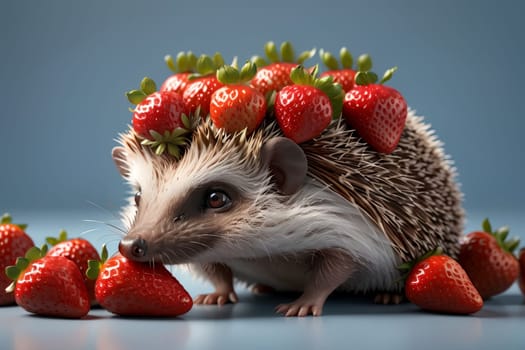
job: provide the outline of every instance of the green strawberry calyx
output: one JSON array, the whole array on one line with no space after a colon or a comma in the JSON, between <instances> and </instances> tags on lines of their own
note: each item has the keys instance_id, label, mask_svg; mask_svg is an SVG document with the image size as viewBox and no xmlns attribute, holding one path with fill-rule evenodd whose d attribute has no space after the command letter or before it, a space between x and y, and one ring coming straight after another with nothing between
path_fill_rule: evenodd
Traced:
<instances>
[{"instance_id":1,"label":"green strawberry calyx","mask_svg":"<svg viewBox=\"0 0 525 350\"><path fill-rule=\"evenodd\" d=\"M333 54L329 52L322 49L320 50L319 55L324 65L330 70L349 69L353 69L353 57L350 52L345 46L340 49L340 57L339 62Z\"/></svg>"},{"instance_id":2,"label":"green strawberry calyx","mask_svg":"<svg viewBox=\"0 0 525 350\"><path fill-rule=\"evenodd\" d=\"M376 83L383 84L391 79L394 73L397 71L398 67L397 66L386 70L382 78L378 82L378 78L377 74L371 71L372 67L372 62L371 58L368 54L364 54L360 56L359 55L357 63L358 71L354 78L356 85L367 85Z\"/></svg>"},{"instance_id":3,"label":"green strawberry calyx","mask_svg":"<svg viewBox=\"0 0 525 350\"><path fill-rule=\"evenodd\" d=\"M155 81L148 77L144 77L140 84L140 88L132 90L126 92L126 96L130 103L136 105L140 104L146 97L157 91L157 87ZM133 110L130 111L133 112Z\"/></svg>"},{"instance_id":4,"label":"green strawberry calyx","mask_svg":"<svg viewBox=\"0 0 525 350\"><path fill-rule=\"evenodd\" d=\"M58 237L54 237L50 236L45 238L46 242L52 246L54 246L60 243L67 241L68 237L67 232L66 230L62 229L59 233Z\"/></svg>"},{"instance_id":5,"label":"green strawberry calyx","mask_svg":"<svg viewBox=\"0 0 525 350\"><path fill-rule=\"evenodd\" d=\"M107 261L108 257L108 251L106 245L104 244L101 249L100 260L88 260L88 267L86 271L86 275L89 279L94 280L96 280L100 272L100 270L104 263Z\"/></svg>"},{"instance_id":6,"label":"green strawberry calyx","mask_svg":"<svg viewBox=\"0 0 525 350\"><path fill-rule=\"evenodd\" d=\"M187 116L185 113L180 116L184 127L178 127L171 131L167 130L162 134L154 130L148 131L153 138L153 140L142 138L141 143L142 145L150 147L154 150L155 154L160 156L166 151L175 158L179 160L182 155L182 148L186 146L190 143L190 136L197 126L200 119L200 107L198 107L194 114Z\"/></svg>"},{"instance_id":7,"label":"green strawberry calyx","mask_svg":"<svg viewBox=\"0 0 525 350\"><path fill-rule=\"evenodd\" d=\"M515 237L511 239L507 240L510 230L509 226L504 226L497 229L498 230L493 230L492 226L488 218L485 218L482 223L482 227L483 231L493 236L496 240L501 248L508 253L513 254L514 250L519 246L520 242L519 238Z\"/></svg>"},{"instance_id":8,"label":"green strawberry calyx","mask_svg":"<svg viewBox=\"0 0 525 350\"><path fill-rule=\"evenodd\" d=\"M190 81L196 79L216 74L217 70L221 67L225 65L224 57L218 51L211 57L208 55L200 55L195 64L195 73L191 74L188 78ZM235 58L231 65L236 66L236 60Z\"/></svg>"},{"instance_id":9,"label":"green strawberry calyx","mask_svg":"<svg viewBox=\"0 0 525 350\"><path fill-rule=\"evenodd\" d=\"M0 225L7 224L9 224L14 225L18 227L22 230L25 231L26 227L27 229L27 224L15 224L12 222L12 218L10 214L6 213L4 213L0 219Z\"/></svg>"},{"instance_id":10,"label":"green strawberry calyx","mask_svg":"<svg viewBox=\"0 0 525 350\"><path fill-rule=\"evenodd\" d=\"M8 278L13 281L5 290L8 294L14 291L16 284L16 282L20 276L28 267L32 262L38 260L46 255L49 247L45 244L40 248L35 246L31 248L27 251L23 257L18 257L16 260L15 265L7 266L5 269L5 273Z\"/></svg>"},{"instance_id":11,"label":"green strawberry calyx","mask_svg":"<svg viewBox=\"0 0 525 350\"><path fill-rule=\"evenodd\" d=\"M335 119L341 116L344 96L344 92L340 84L335 83L332 76L327 76L320 78L317 77L318 71L318 65L315 66L310 73L301 65L296 66L298 67L293 68L290 74L290 77L293 83L297 85L302 85L311 86L318 89L327 95L331 102L333 111L332 118Z\"/></svg>"},{"instance_id":12,"label":"green strawberry calyx","mask_svg":"<svg viewBox=\"0 0 525 350\"><path fill-rule=\"evenodd\" d=\"M168 68L174 73L192 73L196 71L197 57L193 52L190 51L186 52L179 52L174 60L171 55L165 55L164 60Z\"/></svg>"},{"instance_id":13,"label":"green strawberry calyx","mask_svg":"<svg viewBox=\"0 0 525 350\"><path fill-rule=\"evenodd\" d=\"M216 75L217 79L222 83L227 85L234 84L247 84L255 75L257 71L257 67L256 64L250 61L247 61L240 70L232 65L224 65L217 70Z\"/></svg>"},{"instance_id":14,"label":"green strawberry calyx","mask_svg":"<svg viewBox=\"0 0 525 350\"><path fill-rule=\"evenodd\" d=\"M314 48L310 50L301 52L296 58L294 47L290 42L286 41L283 42L280 47L280 53L277 49L277 45L272 41L270 41L265 44L264 48L266 59L260 56L253 56L251 59L252 62L256 64L258 68L274 63L284 62L302 64L307 60L314 56L317 50Z\"/></svg>"}]
</instances>

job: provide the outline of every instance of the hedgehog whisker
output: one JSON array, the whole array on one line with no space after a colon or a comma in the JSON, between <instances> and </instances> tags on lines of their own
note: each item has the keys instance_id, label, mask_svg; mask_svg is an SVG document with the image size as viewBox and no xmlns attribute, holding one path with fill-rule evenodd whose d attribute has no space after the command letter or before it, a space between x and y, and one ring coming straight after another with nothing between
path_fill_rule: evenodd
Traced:
<instances>
[{"instance_id":1,"label":"hedgehog whisker","mask_svg":"<svg viewBox=\"0 0 525 350\"><path fill-rule=\"evenodd\" d=\"M96 203L92 201L88 200L86 200L87 203L98 209L99 209L104 212L111 215L113 218L118 220L119 218L115 213L107 208L103 207L103 206Z\"/></svg>"},{"instance_id":2,"label":"hedgehog whisker","mask_svg":"<svg viewBox=\"0 0 525 350\"><path fill-rule=\"evenodd\" d=\"M114 229L120 233L121 233L123 237L126 233L126 231L122 228L118 226L117 225L102 221L99 220L85 219L84 222L87 222L101 224L105 225Z\"/></svg>"}]
</instances>

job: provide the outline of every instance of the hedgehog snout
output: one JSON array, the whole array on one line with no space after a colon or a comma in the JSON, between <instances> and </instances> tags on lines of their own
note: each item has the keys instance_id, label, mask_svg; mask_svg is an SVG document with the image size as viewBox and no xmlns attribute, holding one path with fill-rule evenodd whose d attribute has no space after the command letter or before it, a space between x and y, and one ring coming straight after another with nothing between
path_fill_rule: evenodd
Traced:
<instances>
[{"instance_id":1,"label":"hedgehog snout","mask_svg":"<svg viewBox=\"0 0 525 350\"><path fill-rule=\"evenodd\" d=\"M147 260L146 255L147 257L148 244L146 240L141 237L137 237L135 238L125 238L120 241L119 246L119 252L124 256L129 259L137 261L142 261Z\"/></svg>"}]
</instances>

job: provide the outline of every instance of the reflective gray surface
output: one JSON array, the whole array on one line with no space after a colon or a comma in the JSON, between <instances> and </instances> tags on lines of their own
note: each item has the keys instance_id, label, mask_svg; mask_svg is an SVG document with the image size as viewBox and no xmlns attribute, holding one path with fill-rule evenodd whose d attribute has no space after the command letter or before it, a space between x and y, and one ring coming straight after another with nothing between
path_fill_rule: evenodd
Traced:
<instances>
[{"instance_id":1,"label":"reflective gray surface","mask_svg":"<svg viewBox=\"0 0 525 350\"><path fill-rule=\"evenodd\" d=\"M31 315L18 307L0 307L0 349L153 349L157 348L174 349L361 349L493 349L501 347L505 349L523 349L525 345L525 300L515 284L511 290L488 301L480 312L471 316L453 316L424 313L409 303L393 306L374 305L369 298L354 298L338 295L329 298L322 317L285 318L275 314L273 310L276 305L294 298L295 295L254 296L241 287L239 304L222 306L196 306L188 313L180 318L166 319L121 318L100 309L92 310L86 318L81 320L52 319ZM101 220L110 223L118 223L115 219L98 212L14 212L16 220L30 223L28 230L37 244L42 243L45 236L57 233L60 228L66 228L72 236L96 228L82 235L97 245L108 241L113 252L119 237L103 225L81 221L85 219ZM183 268L173 268L172 272L193 296L211 290L207 283L193 278ZM525 225L518 213L491 213L495 226L511 224L511 234L525 233ZM473 215L467 229L475 228L483 216Z\"/></svg>"}]
</instances>

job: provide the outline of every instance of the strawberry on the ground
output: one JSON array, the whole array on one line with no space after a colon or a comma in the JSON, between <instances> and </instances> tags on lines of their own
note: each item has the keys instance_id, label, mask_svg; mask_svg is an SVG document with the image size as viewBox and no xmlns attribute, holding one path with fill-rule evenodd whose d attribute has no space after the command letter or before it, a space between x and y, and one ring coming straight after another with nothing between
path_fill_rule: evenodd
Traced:
<instances>
[{"instance_id":1,"label":"strawberry on the ground","mask_svg":"<svg viewBox=\"0 0 525 350\"><path fill-rule=\"evenodd\" d=\"M242 67L241 71L232 66L223 66L217 72L217 77L219 81L226 85L215 91L211 98L210 111L210 117L215 126L224 130L229 133L237 132L246 129L248 134L256 129L264 119L266 111L266 102L263 94L246 84L254 75L257 70L256 64L249 62Z\"/></svg>"},{"instance_id":2,"label":"strawberry on the ground","mask_svg":"<svg viewBox=\"0 0 525 350\"><path fill-rule=\"evenodd\" d=\"M347 48L343 47L340 51L340 64L338 61L331 53L324 50L320 50L320 57L325 65L329 70L321 74L320 77L328 76L332 76L335 82L340 84L345 92L349 91L353 88L354 84L354 80L356 72L353 68L353 58L351 54Z\"/></svg>"},{"instance_id":3,"label":"strawberry on the ground","mask_svg":"<svg viewBox=\"0 0 525 350\"><path fill-rule=\"evenodd\" d=\"M405 294L408 300L424 310L441 313L462 314L470 314L479 311L483 305L483 300L466 273L457 261L446 255L442 255L440 250L436 252L431 252L423 257L413 265L405 281Z\"/></svg>"},{"instance_id":4,"label":"strawberry on the ground","mask_svg":"<svg viewBox=\"0 0 525 350\"><path fill-rule=\"evenodd\" d=\"M24 257L18 258L15 265L6 268L6 273L13 282L8 288L10 292L14 291L16 303L29 312L45 316L69 318L80 318L86 315L90 309L90 304L87 290L80 271L74 262L63 256L46 256L47 245L41 249L34 247L29 250Z\"/></svg>"},{"instance_id":5,"label":"strawberry on the ground","mask_svg":"<svg viewBox=\"0 0 525 350\"><path fill-rule=\"evenodd\" d=\"M519 252L519 258L520 270L519 283L519 287L523 295L524 294L525 296L525 248L521 248Z\"/></svg>"},{"instance_id":6,"label":"strawberry on the ground","mask_svg":"<svg viewBox=\"0 0 525 350\"><path fill-rule=\"evenodd\" d=\"M302 64L308 59L315 55L315 49L303 52L296 58L292 44L289 42L282 42L280 49L280 56L277 50L275 43L271 41L265 44L265 53L269 62L263 58L258 56L253 57L252 60L257 66L258 70L255 76L251 79L250 85L267 97L269 93L280 90L284 87L293 83L290 78L290 74L292 69Z\"/></svg>"},{"instance_id":7,"label":"strawberry on the ground","mask_svg":"<svg viewBox=\"0 0 525 350\"><path fill-rule=\"evenodd\" d=\"M190 51L188 52L179 52L175 60L171 55L166 55L164 59L169 69L174 73L164 81L159 90L160 91L171 91L176 92L182 95L183 92L189 82L189 77L195 72L197 57Z\"/></svg>"},{"instance_id":8,"label":"strawberry on the ground","mask_svg":"<svg viewBox=\"0 0 525 350\"><path fill-rule=\"evenodd\" d=\"M346 93L343 106L343 115L347 123L356 130L359 134L372 148L381 153L389 154L396 148L403 132L407 115L407 103L399 91L382 84L390 79L393 73L398 68L388 69L381 81L377 84L377 75L369 71L359 71L355 77L355 85L350 91Z\"/></svg>"},{"instance_id":9,"label":"strawberry on the ground","mask_svg":"<svg viewBox=\"0 0 525 350\"><path fill-rule=\"evenodd\" d=\"M308 73L302 66L298 66L291 71L291 79L293 84L285 87L276 94L274 106L276 119L285 136L291 139L297 143L301 143L312 139L320 135L330 123L332 119L340 116L341 112L343 96L344 92L339 84L334 84L332 77L317 78L317 66L312 73Z\"/></svg>"},{"instance_id":10,"label":"strawberry on the ground","mask_svg":"<svg viewBox=\"0 0 525 350\"><path fill-rule=\"evenodd\" d=\"M47 237L45 241L53 247L47 253L48 256L63 256L71 260L76 264L80 271L87 289L91 304L96 302L94 294L94 281L86 277L86 273L89 260L100 260L100 257L97 251L91 243L85 239L79 238L68 239L66 230L61 230L58 238L52 237Z\"/></svg>"},{"instance_id":11,"label":"strawberry on the ground","mask_svg":"<svg viewBox=\"0 0 525 350\"><path fill-rule=\"evenodd\" d=\"M162 154L167 150L169 154L177 158L180 157L181 152L180 148L188 143L187 136L191 131L192 127L192 117L188 114L186 106L180 94L175 92L167 91L156 91L156 83L151 79L146 77L142 80L140 90L132 90L126 93L129 101L137 106L133 109L132 125L134 132L142 139L142 144L153 148L158 155Z\"/></svg>"},{"instance_id":12,"label":"strawberry on the ground","mask_svg":"<svg viewBox=\"0 0 525 350\"><path fill-rule=\"evenodd\" d=\"M13 224L11 216L8 214L4 214L0 220L0 301L0 305L6 305L15 304L14 294L5 292L5 288L9 286L11 280L5 275L4 271L6 267L15 264L17 258L24 255L34 244L32 238L24 231L27 225L19 224Z\"/></svg>"},{"instance_id":13,"label":"strawberry on the ground","mask_svg":"<svg viewBox=\"0 0 525 350\"><path fill-rule=\"evenodd\" d=\"M113 313L124 316L139 316L172 317L181 315L189 311L194 303L188 293L172 274L161 264L135 262L124 257L118 253L106 261L107 251L105 246L102 250L102 261L91 261L89 269L87 273L90 278L96 279L95 292L98 303L104 308Z\"/></svg>"},{"instance_id":14,"label":"strawberry on the ground","mask_svg":"<svg viewBox=\"0 0 525 350\"><path fill-rule=\"evenodd\" d=\"M509 231L509 227L503 227L493 232L489 219L485 219L482 224L483 231L475 231L468 234L462 239L458 260L461 265L465 270L483 298L486 299L503 292L509 288L518 278L520 269L518 259L514 256L513 252L519 244L519 239L516 238L506 241Z\"/></svg>"},{"instance_id":15,"label":"strawberry on the ground","mask_svg":"<svg viewBox=\"0 0 525 350\"><path fill-rule=\"evenodd\" d=\"M213 57L213 58L206 55L201 55L198 59L196 65L197 73L193 74L189 77L189 82L184 91L182 96L188 112L194 114L199 108L201 115L206 116L209 114L210 108L211 97L214 92L224 85L216 78L216 71L225 64L222 56L217 52Z\"/></svg>"}]
</instances>

